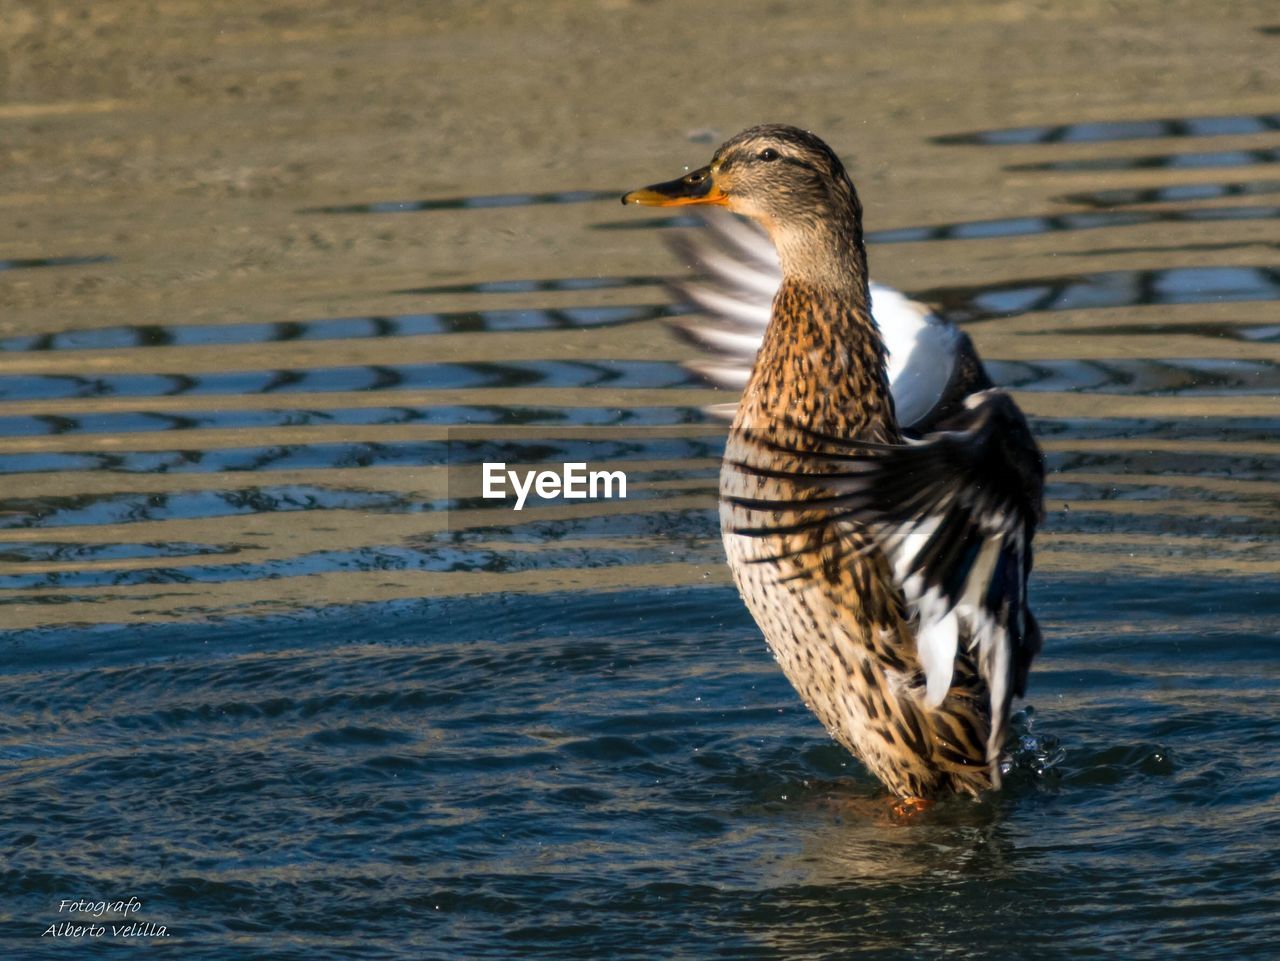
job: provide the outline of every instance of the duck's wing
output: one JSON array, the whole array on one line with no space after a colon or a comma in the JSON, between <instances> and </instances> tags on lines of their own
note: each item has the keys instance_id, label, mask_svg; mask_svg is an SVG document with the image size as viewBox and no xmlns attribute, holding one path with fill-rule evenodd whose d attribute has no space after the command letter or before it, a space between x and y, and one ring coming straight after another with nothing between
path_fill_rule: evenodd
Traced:
<instances>
[{"instance_id":1,"label":"duck's wing","mask_svg":"<svg viewBox=\"0 0 1280 961\"><path fill-rule=\"evenodd\" d=\"M989 696L991 725L986 758L993 765L999 758L1012 696L1023 696L1030 663L1040 647L1040 633L1027 601L1027 580L1032 564L1032 538L1043 511L1044 462L1022 412L1005 391L993 389L971 395L956 413L923 439L899 446L844 440L799 429L821 444L818 452L785 451L805 465L796 472L771 471L771 476L785 476L802 489L822 496L785 502L744 501L742 505L756 511L803 512L812 519L801 526L850 528L869 534L888 559L915 626L918 656L925 679L925 705L933 709L942 703L956 678L958 657L972 660ZM740 533L768 533L766 527Z\"/></svg>"},{"instance_id":2,"label":"duck's wing","mask_svg":"<svg viewBox=\"0 0 1280 961\"><path fill-rule=\"evenodd\" d=\"M671 282L669 286L678 299L700 311L697 315L676 318L670 323L680 333L711 356L706 360L690 361L687 366L716 385L739 391L745 387L771 315L773 298L781 282L781 271L773 248L767 237L750 223L718 210L697 215L705 229L669 231L666 240L685 264L695 270L697 279Z\"/></svg>"},{"instance_id":3,"label":"duck's wing","mask_svg":"<svg viewBox=\"0 0 1280 961\"><path fill-rule=\"evenodd\" d=\"M698 211L705 230L672 231L669 241L682 260L697 271L697 279L670 284L679 298L699 311L696 315L679 317L671 322L682 335L709 353L708 359L689 362L688 367L718 386L740 391L745 386L771 314L773 297L782 279L773 243L755 224L723 211ZM966 334L925 307L897 291L872 282L871 309L886 345L888 373L900 425L916 432L947 413L968 394L991 386ZM733 403L712 410L732 415Z\"/></svg>"}]
</instances>

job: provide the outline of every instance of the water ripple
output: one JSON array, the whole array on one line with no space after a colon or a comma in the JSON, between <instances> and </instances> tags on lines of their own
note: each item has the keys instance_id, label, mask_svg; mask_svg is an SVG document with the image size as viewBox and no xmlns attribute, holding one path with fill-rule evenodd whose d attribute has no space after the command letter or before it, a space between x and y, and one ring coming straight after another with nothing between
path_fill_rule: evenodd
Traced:
<instances>
[{"instance_id":1,"label":"water ripple","mask_svg":"<svg viewBox=\"0 0 1280 961\"><path fill-rule=\"evenodd\" d=\"M952 134L931 138L937 144L1000 146L1037 144L1096 143L1131 140L1247 135L1280 130L1280 113L1211 116L1090 122L1020 127Z\"/></svg>"}]
</instances>

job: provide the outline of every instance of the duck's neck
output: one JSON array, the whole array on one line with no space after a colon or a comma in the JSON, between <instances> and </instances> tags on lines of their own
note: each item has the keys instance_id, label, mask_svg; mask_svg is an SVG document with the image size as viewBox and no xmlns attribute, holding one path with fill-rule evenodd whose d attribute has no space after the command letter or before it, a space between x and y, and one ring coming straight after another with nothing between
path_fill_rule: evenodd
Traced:
<instances>
[{"instance_id":1,"label":"duck's neck","mask_svg":"<svg viewBox=\"0 0 1280 961\"><path fill-rule=\"evenodd\" d=\"M870 317L867 261L861 226L861 208L854 193L851 202L840 203L838 211L822 205L813 209L810 216L800 218L784 227L773 226L770 233L778 253L784 279L798 285L830 291L846 300L852 307Z\"/></svg>"},{"instance_id":2,"label":"duck's neck","mask_svg":"<svg viewBox=\"0 0 1280 961\"><path fill-rule=\"evenodd\" d=\"M787 232L773 231L784 275L744 401L749 421L789 419L817 431L846 437L895 442L899 435L886 373L886 353L881 335L871 315L866 261L857 209L847 217L822 217Z\"/></svg>"}]
</instances>

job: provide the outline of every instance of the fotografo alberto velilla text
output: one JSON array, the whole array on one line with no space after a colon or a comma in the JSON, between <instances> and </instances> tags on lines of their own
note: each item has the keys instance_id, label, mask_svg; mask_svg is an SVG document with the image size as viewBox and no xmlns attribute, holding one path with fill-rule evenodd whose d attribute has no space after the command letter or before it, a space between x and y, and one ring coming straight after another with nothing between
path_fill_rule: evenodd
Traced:
<instances>
[{"instance_id":1,"label":"fotografo alberto velilla text","mask_svg":"<svg viewBox=\"0 0 1280 961\"><path fill-rule=\"evenodd\" d=\"M627 477L624 471L591 470L585 462L564 463L555 470L509 470L504 462L485 462L483 466L482 498L487 499L506 500L514 498L513 510L521 511L531 493L544 500L563 499L610 499L627 497Z\"/></svg>"},{"instance_id":2,"label":"fotografo alberto velilla text","mask_svg":"<svg viewBox=\"0 0 1280 961\"><path fill-rule=\"evenodd\" d=\"M124 900L61 899L57 912L73 916L74 920L59 921L49 925L42 933L41 937L60 938L153 938L170 936L166 926L134 917L142 908L142 902L134 896Z\"/></svg>"}]
</instances>

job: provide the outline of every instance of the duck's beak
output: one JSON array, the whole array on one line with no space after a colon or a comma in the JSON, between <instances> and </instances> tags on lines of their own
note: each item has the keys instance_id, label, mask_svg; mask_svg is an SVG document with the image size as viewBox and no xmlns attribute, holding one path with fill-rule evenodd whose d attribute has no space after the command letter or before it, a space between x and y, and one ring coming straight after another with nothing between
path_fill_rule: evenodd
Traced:
<instances>
[{"instance_id":1,"label":"duck's beak","mask_svg":"<svg viewBox=\"0 0 1280 961\"><path fill-rule=\"evenodd\" d=\"M622 204L636 204L648 206L671 206L701 204L726 205L729 199L717 186L710 166L705 166L678 179L645 187L625 194L621 199Z\"/></svg>"}]
</instances>

